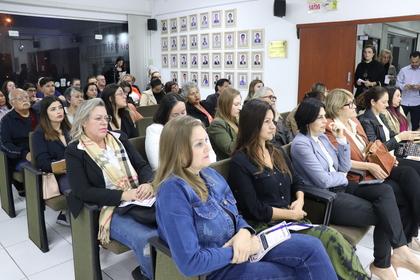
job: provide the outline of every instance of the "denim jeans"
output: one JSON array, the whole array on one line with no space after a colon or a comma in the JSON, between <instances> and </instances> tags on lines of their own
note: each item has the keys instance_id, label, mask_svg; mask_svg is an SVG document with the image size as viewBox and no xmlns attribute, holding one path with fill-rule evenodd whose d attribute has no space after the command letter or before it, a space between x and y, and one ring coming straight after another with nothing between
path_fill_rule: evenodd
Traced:
<instances>
[{"instance_id":1,"label":"denim jeans","mask_svg":"<svg viewBox=\"0 0 420 280\"><path fill-rule=\"evenodd\" d=\"M252 263L248 261L240 264L230 264L210 274L206 280L214 280L218 279L229 280L235 280L239 279L244 280L293 280L297 279L302 280L314 280L318 279L327 280L337 279L337 276L329 258L322 244L318 239L311 236L300 234L292 234L292 238L281 243L266 254L260 262Z\"/></svg>"},{"instance_id":2,"label":"denim jeans","mask_svg":"<svg viewBox=\"0 0 420 280\"><path fill-rule=\"evenodd\" d=\"M151 236L157 236L157 232L156 228L157 227L139 223L132 218L130 214L120 215L114 213L112 217L111 222L110 230L111 238L116 240L124 244L130 248L133 249L137 260L140 266L141 272L150 279L152 279L152 272L150 256L150 250L149 245L147 241Z\"/></svg>"}]
</instances>

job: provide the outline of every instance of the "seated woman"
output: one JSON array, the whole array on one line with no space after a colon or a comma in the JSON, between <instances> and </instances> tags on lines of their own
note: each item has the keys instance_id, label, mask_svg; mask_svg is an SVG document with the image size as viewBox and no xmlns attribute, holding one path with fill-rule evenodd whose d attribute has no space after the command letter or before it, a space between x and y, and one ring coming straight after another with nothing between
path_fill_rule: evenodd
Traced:
<instances>
[{"instance_id":1,"label":"seated woman","mask_svg":"<svg viewBox=\"0 0 420 280\"><path fill-rule=\"evenodd\" d=\"M244 105L250 100L254 97L254 95L260 88L264 87L264 82L258 79L254 79L256 80L251 81L249 85L248 95L246 97L244 103Z\"/></svg>"},{"instance_id":2,"label":"seated woman","mask_svg":"<svg viewBox=\"0 0 420 280\"><path fill-rule=\"evenodd\" d=\"M394 279L390 266L390 260L395 263L396 257L416 264L416 257L409 251L403 229L396 200L391 186L387 184L359 185L355 182L348 182L346 175L351 166L350 151L350 145L344 136L343 126L334 123L330 123L330 130L339 144L336 150L324 133L326 128L325 107L323 103L314 99L305 99L300 105L295 117L300 131L292 143L291 154L295 168L302 177L305 184L328 189L337 193L337 197L334 201L332 210L331 223L342 225L342 224L354 226L369 225L375 225L374 238L374 253L375 259L370 267L370 271L384 279L387 273ZM391 259L391 246L395 256Z\"/></svg>"},{"instance_id":3,"label":"seated woman","mask_svg":"<svg viewBox=\"0 0 420 280\"><path fill-rule=\"evenodd\" d=\"M222 92L230 86L230 83L228 79L222 78L218 80L215 85L215 93L213 94L208 95L206 99L206 103L213 109L211 110L216 110L217 106L217 102Z\"/></svg>"},{"instance_id":4,"label":"seated woman","mask_svg":"<svg viewBox=\"0 0 420 280\"><path fill-rule=\"evenodd\" d=\"M392 86L388 86L384 88L387 90L389 97L389 105L384 113L386 121L391 130L397 133L402 132L408 130L409 123L400 103L401 103L402 97L401 91L399 88Z\"/></svg>"},{"instance_id":5,"label":"seated woman","mask_svg":"<svg viewBox=\"0 0 420 280\"><path fill-rule=\"evenodd\" d=\"M238 203L238 207L249 224L259 231L266 229L269 223L278 223L282 220L298 221L302 223L309 223L303 220L307 213L303 210L304 199L303 183L287 157L270 143L275 131L274 119L275 111L268 103L260 100L250 99L242 110L237 141L230 165L228 181ZM351 245L346 241L342 235L335 230L324 226L319 226L298 232L318 237L322 242L331 260L339 279L369 279ZM296 195L296 200L292 200L292 195Z\"/></svg>"},{"instance_id":6,"label":"seated woman","mask_svg":"<svg viewBox=\"0 0 420 280\"><path fill-rule=\"evenodd\" d=\"M64 108L67 118L68 121L72 124L73 122L77 107L84 101L82 92L81 92L80 88L76 87L70 87L65 90L64 95L66 101L69 106Z\"/></svg>"},{"instance_id":7,"label":"seated woman","mask_svg":"<svg viewBox=\"0 0 420 280\"><path fill-rule=\"evenodd\" d=\"M231 157L230 156L233 151L238 131L238 119L242 106L242 99L239 91L233 88L227 88L219 98L217 102L218 106L216 117L210 125L208 129L208 132L210 140L217 157L217 161Z\"/></svg>"},{"instance_id":8,"label":"seated woman","mask_svg":"<svg viewBox=\"0 0 420 280\"><path fill-rule=\"evenodd\" d=\"M201 97L199 89L197 83L191 81L183 84L182 87L182 93L186 100L186 104L187 114L193 117L201 120L207 128L213 120L215 112L214 106L212 106L206 101L201 101Z\"/></svg>"},{"instance_id":9,"label":"seated woman","mask_svg":"<svg viewBox=\"0 0 420 280\"><path fill-rule=\"evenodd\" d=\"M388 177L379 165L370 162L366 162L364 151L369 141L362 126L356 117L356 108L353 94L345 89L334 89L327 95L325 104L327 117L326 134L333 145L337 148L339 144L328 125L333 122L344 127L344 135L350 144L350 148L351 168L365 172L365 180L378 179L386 179L384 183L388 184L392 187L400 213L406 240L409 244L409 249L419 252L420 250L417 239L418 231L420 207L420 180L418 175L414 169L408 166L394 166L392 172ZM347 177L349 181L355 182L359 182L359 176L348 174ZM412 269L420 273L420 267L416 268L413 265ZM385 265L381 267L390 267Z\"/></svg>"},{"instance_id":10,"label":"seated woman","mask_svg":"<svg viewBox=\"0 0 420 280\"><path fill-rule=\"evenodd\" d=\"M102 93L101 97L104 102L108 115L112 117L108 127L109 130L120 130L124 132L129 138L138 137L139 135L137 130L134 125L133 118L132 120L131 115L135 116L135 113L130 109L127 106L126 94L120 86L116 84L108 84L104 89Z\"/></svg>"},{"instance_id":11,"label":"seated woman","mask_svg":"<svg viewBox=\"0 0 420 280\"><path fill-rule=\"evenodd\" d=\"M150 87L150 89L143 92L140 101L140 106L147 106L160 104L161 99L162 99L165 94L162 87L163 87L161 80L158 78L152 78L150 82L151 89Z\"/></svg>"},{"instance_id":12,"label":"seated woman","mask_svg":"<svg viewBox=\"0 0 420 280\"><path fill-rule=\"evenodd\" d=\"M149 249L147 239L158 234L155 226L140 223L134 220L130 214L120 215L113 213L115 207L123 201L140 201L153 197L153 187L149 184L154 175L150 167L129 141L126 135L121 132L110 132L107 128L111 118L107 113L104 102L98 98L83 102L79 107L70 134L72 140L68 147L66 152L67 172L71 190L68 200L68 205L75 219L79 214L85 202L92 203L107 207L102 208L99 220L99 232L98 237L103 244L109 243L111 238L116 240L133 249L137 260L140 265L142 273L150 279L152 278ZM137 268L131 274L136 275L135 279L142 279Z\"/></svg>"},{"instance_id":13,"label":"seated woman","mask_svg":"<svg viewBox=\"0 0 420 280\"><path fill-rule=\"evenodd\" d=\"M83 90L83 96L84 100L88 100L99 97L98 96L98 90L99 92L97 85L94 83L90 83L86 85Z\"/></svg>"},{"instance_id":14,"label":"seated woman","mask_svg":"<svg viewBox=\"0 0 420 280\"><path fill-rule=\"evenodd\" d=\"M179 87L177 83L172 81L169 81L165 83L164 89L165 93L167 93L172 92L177 94L181 96L182 98L182 92Z\"/></svg>"},{"instance_id":15,"label":"seated woman","mask_svg":"<svg viewBox=\"0 0 420 280\"><path fill-rule=\"evenodd\" d=\"M12 107L8 101L8 95L3 94L2 90L1 92L0 90L0 119L9 112L12 108Z\"/></svg>"},{"instance_id":16,"label":"seated woman","mask_svg":"<svg viewBox=\"0 0 420 280\"><path fill-rule=\"evenodd\" d=\"M60 99L53 95L44 97L40 102L40 112L39 123L33 135L33 141L34 155L38 164L43 172L52 172L52 162L63 160L65 157L66 148L70 140L69 132L71 128L71 125L66 116ZM70 186L68 182L65 167L60 175L55 175L60 189L60 193L64 193L65 190L70 189ZM56 223L63 225L70 226L70 224L66 216L66 210L60 212L59 216L57 218Z\"/></svg>"},{"instance_id":17,"label":"seated woman","mask_svg":"<svg viewBox=\"0 0 420 280\"><path fill-rule=\"evenodd\" d=\"M293 135L291 131L286 127L282 118L278 112L277 114L276 107L276 102L277 98L274 93L272 89L268 87L260 87L251 99L258 99L263 100L267 102L271 105L275 112L274 120L273 121L276 126L276 130L275 135L270 142L278 147L291 143L293 139Z\"/></svg>"},{"instance_id":18,"label":"seated woman","mask_svg":"<svg viewBox=\"0 0 420 280\"><path fill-rule=\"evenodd\" d=\"M134 105L138 105L140 100L139 96L135 93L132 91L132 87L129 82L125 81L122 81L119 85L127 95L127 100L128 104Z\"/></svg>"},{"instance_id":19,"label":"seated woman","mask_svg":"<svg viewBox=\"0 0 420 280\"><path fill-rule=\"evenodd\" d=\"M226 280L241 279L337 279L328 257L319 241L312 237L293 233L291 238L281 243L268 252L259 262L249 263L249 256L256 253L261 246L254 234L254 230L248 225L238 213L233 195L223 177L215 171L208 167L210 163L209 154L211 148L202 122L189 116L180 116L168 122L162 131L159 155L159 166L154 184L157 189L156 215L159 236L169 245L173 260L182 274L188 276L210 273L205 279L211 280L220 279Z\"/></svg>"}]
</instances>

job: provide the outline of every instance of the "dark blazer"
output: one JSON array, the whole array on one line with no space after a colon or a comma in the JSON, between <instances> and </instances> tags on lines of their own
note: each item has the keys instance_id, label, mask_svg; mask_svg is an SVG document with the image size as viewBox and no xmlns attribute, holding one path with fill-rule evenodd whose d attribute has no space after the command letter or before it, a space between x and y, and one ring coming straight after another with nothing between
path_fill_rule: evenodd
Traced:
<instances>
[{"instance_id":1,"label":"dark blazer","mask_svg":"<svg viewBox=\"0 0 420 280\"><path fill-rule=\"evenodd\" d=\"M214 113L217 107L217 102L220 95L220 93L213 93L215 94L211 94L207 96L206 101L213 109L214 111Z\"/></svg>"},{"instance_id":2,"label":"dark blazer","mask_svg":"<svg viewBox=\"0 0 420 280\"><path fill-rule=\"evenodd\" d=\"M64 159L65 157L66 146L60 141L50 141L45 139L45 134L44 130L39 128L34 132L33 137L33 141L34 155L38 164L40 168L43 172L52 172L51 163L57 161ZM71 139L67 130L63 131L67 145Z\"/></svg>"},{"instance_id":3,"label":"dark blazer","mask_svg":"<svg viewBox=\"0 0 420 280\"><path fill-rule=\"evenodd\" d=\"M138 131L137 131L131 118L123 117L121 119L121 127L120 129L130 138L138 137L139 135ZM110 123L109 125L108 123L108 130L112 130Z\"/></svg>"},{"instance_id":4,"label":"dark blazer","mask_svg":"<svg viewBox=\"0 0 420 280\"><path fill-rule=\"evenodd\" d=\"M68 198L68 206L76 219L85 202L97 204L101 206L116 206L120 204L122 193L120 190L111 190L105 188L105 181L103 172L98 166L82 148L78 141L72 143L68 146L66 151L67 175L69 183L71 187L71 192ZM138 174L139 184L147 183L153 180L154 175L149 165L141 156L130 142L125 134L120 131L111 132L116 138L120 140L125 148L130 160L131 164Z\"/></svg>"},{"instance_id":5,"label":"dark blazer","mask_svg":"<svg viewBox=\"0 0 420 280\"><path fill-rule=\"evenodd\" d=\"M209 121L206 115L198 109L192 104L188 102L186 102L186 106L187 112L188 115L201 120L205 126L206 127L210 126L209 125ZM215 109L205 101L201 101L200 103L207 112L213 117L214 117L215 111Z\"/></svg>"},{"instance_id":6,"label":"dark blazer","mask_svg":"<svg viewBox=\"0 0 420 280\"><path fill-rule=\"evenodd\" d=\"M391 151L399 147L399 144L395 138L395 136L398 134L392 131L387 122L384 115L382 114L379 115L382 121L388 129L390 134L390 140L386 142L386 136L382 126L376 117L371 109L366 109L365 113L358 117L361 124L365 131L369 141L375 142L373 141L380 140L387 147L389 151Z\"/></svg>"},{"instance_id":7,"label":"dark blazer","mask_svg":"<svg viewBox=\"0 0 420 280\"><path fill-rule=\"evenodd\" d=\"M354 85L356 88L355 98L366 90L366 86L362 83L361 85L357 85L357 81L359 78L363 80L368 80L371 82L376 82L378 86L383 86L384 84L385 75L386 75L384 68L381 63L373 59L370 63L362 62L358 64L355 72L354 81ZM366 72L367 76L365 78L364 75Z\"/></svg>"}]
</instances>

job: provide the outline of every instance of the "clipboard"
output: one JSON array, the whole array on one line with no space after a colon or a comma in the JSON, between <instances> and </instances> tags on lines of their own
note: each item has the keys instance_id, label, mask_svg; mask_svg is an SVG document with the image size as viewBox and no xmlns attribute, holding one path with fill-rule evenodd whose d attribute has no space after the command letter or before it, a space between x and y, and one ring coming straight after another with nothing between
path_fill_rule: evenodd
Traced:
<instances>
[{"instance_id":1,"label":"clipboard","mask_svg":"<svg viewBox=\"0 0 420 280\"><path fill-rule=\"evenodd\" d=\"M65 159L62 160L54 162L51 163L52 171L53 173L57 175L62 174L63 174L62 169L64 167L66 167L66 163Z\"/></svg>"}]
</instances>

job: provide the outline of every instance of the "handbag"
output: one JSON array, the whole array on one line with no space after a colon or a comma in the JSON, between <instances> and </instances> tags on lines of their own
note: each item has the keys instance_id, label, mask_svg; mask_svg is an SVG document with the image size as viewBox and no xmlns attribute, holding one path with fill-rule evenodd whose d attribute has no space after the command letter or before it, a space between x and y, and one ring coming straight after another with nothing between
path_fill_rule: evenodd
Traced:
<instances>
[{"instance_id":1,"label":"handbag","mask_svg":"<svg viewBox=\"0 0 420 280\"><path fill-rule=\"evenodd\" d=\"M129 213L133 219L140 223L145 224L155 224L156 222L156 208L154 203L151 207L149 207L136 205L132 204L124 207L115 207L114 212L118 214L119 215L124 215L127 213Z\"/></svg>"},{"instance_id":2,"label":"handbag","mask_svg":"<svg viewBox=\"0 0 420 280\"><path fill-rule=\"evenodd\" d=\"M395 151L395 155L401 157L412 156L419 157L420 155L420 144L418 143L407 142L405 143L400 143L400 145Z\"/></svg>"},{"instance_id":3,"label":"handbag","mask_svg":"<svg viewBox=\"0 0 420 280\"><path fill-rule=\"evenodd\" d=\"M59 196L60 194L58 183L53 173L43 172L42 177L42 181L43 197L44 199L48 199Z\"/></svg>"},{"instance_id":4,"label":"handbag","mask_svg":"<svg viewBox=\"0 0 420 280\"><path fill-rule=\"evenodd\" d=\"M374 141L376 142L369 142L365 150L365 161L377 164L381 167L384 172L389 176L393 168L395 160L394 156L389 153L387 147L379 140Z\"/></svg>"}]
</instances>

